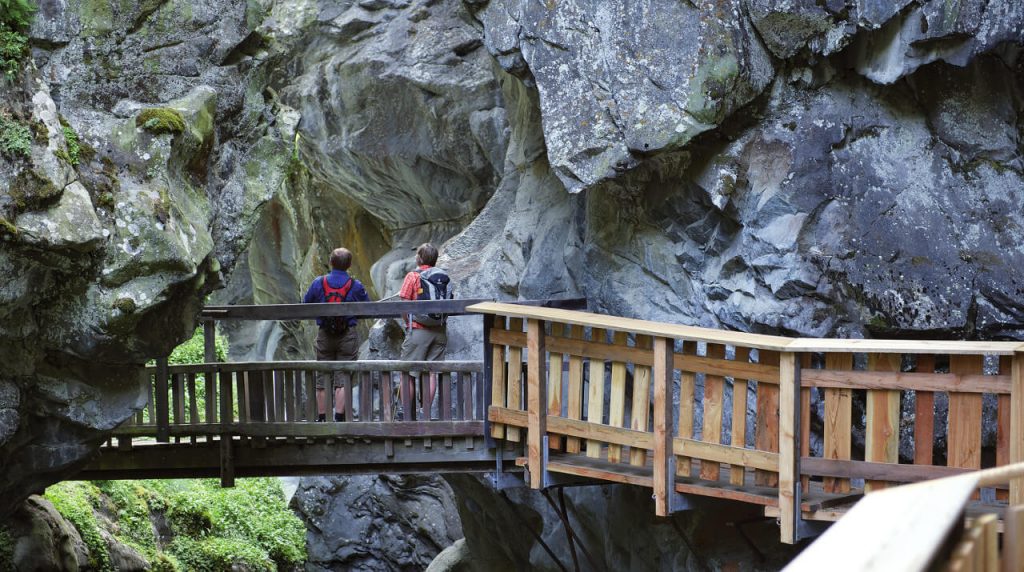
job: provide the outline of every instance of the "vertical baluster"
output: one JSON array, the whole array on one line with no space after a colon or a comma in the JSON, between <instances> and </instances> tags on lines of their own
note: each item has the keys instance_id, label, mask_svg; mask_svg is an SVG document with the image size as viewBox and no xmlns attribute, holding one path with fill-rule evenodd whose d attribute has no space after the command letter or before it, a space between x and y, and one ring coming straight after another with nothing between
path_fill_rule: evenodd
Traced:
<instances>
[{"instance_id":1,"label":"vertical baluster","mask_svg":"<svg viewBox=\"0 0 1024 572\"><path fill-rule=\"evenodd\" d=\"M653 425L654 447L653 486L656 505L656 515L661 516L669 516L671 508L670 496L674 493L675 474L671 469L671 461L673 454L672 423L672 380L674 368L673 341L662 337L658 337L653 340L653 366L652 370L653 384Z\"/></svg>"},{"instance_id":2,"label":"vertical baluster","mask_svg":"<svg viewBox=\"0 0 1024 572\"><path fill-rule=\"evenodd\" d=\"M285 380L286 372L281 370L270 371L271 380L274 390L274 421L279 422L285 421Z\"/></svg>"},{"instance_id":3,"label":"vertical baluster","mask_svg":"<svg viewBox=\"0 0 1024 572\"><path fill-rule=\"evenodd\" d=\"M508 408L515 410L523 410L523 404L522 395L523 391L522 376L522 359L523 351L521 347L509 346L508 351L508 365L507 396ZM519 427L509 426L506 429L506 438L510 441L517 442L521 441L521 431ZM514 332L523 332L523 319L513 318L510 321L510 330Z\"/></svg>"},{"instance_id":4,"label":"vertical baluster","mask_svg":"<svg viewBox=\"0 0 1024 572\"><path fill-rule=\"evenodd\" d=\"M372 384L371 372L359 372L360 385L359 389L360 397L359 421L372 421L372 393L371 382Z\"/></svg>"},{"instance_id":5,"label":"vertical baluster","mask_svg":"<svg viewBox=\"0 0 1024 572\"><path fill-rule=\"evenodd\" d=\"M182 425L185 421L185 409L184 386L181 373L176 373L171 375L172 385L172 393L174 413L174 425ZM181 440L179 436L175 436L175 443L180 443Z\"/></svg>"},{"instance_id":6,"label":"vertical baluster","mask_svg":"<svg viewBox=\"0 0 1024 572\"><path fill-rule=\"evenodd\" d=\"M915 391L914 436L914 464L923 465L933 465L934 423L934 392L926 391ZM930 374L935 372L934 355L921 354L917 356L916 372Z\"/></svg>"},{"instance_id":7,"label":"vertical baluster","mask_svg":"<svg viewBox=\"0 0 1024 572\"><path fill-rule=\"evenodd\" d=\"M675 359L679 360L677 367L681 370L680 381L680 389L678 435L683 439L693 439L694 435L695 399L695 388L696 376L692 371L688 371L686 365L687 356L694 356L696 352L696 343L684 341L681 346L681 354ZM692 458L680 455L677 459L676 473L680 476L691 477L693 472Z\"/></svg>"},{"instance_id":8,"label":"vertical baluster","mask_svg":"<svg viewBox=\"0 0 1024 572\"><path fill-rule=\"evenodd\" d=\"M631 429L643 432L648 432L649 416L651 405L651 367L635 365L630 425ZM647 453L645 449L630 447L630 464L637 466L645 466L647 458ZM636 348L650 350L652 346L651 336L639 335L636 338Z\"/></svg>"},{"instance_id":9,"label":"vertical baluster","mask_svg":"<svg viewBox=\"0 0 1024 572\"><path fill-rule=\"evenodd\" d=\"M625 405L626 363L619 361L612 361L611 370L611 389L609 397L609 425L615 427L624 427ZM622 446L615 444L607 444L607 460L612 463L621 463L621 456ZM627 334L621 330L613 333L613 345L627 348Z\"/></svg>"},{"instance_id":10,"label":"vertical baluster","mask_svg":"<svg viewBox=\"0 0 1024 572\"><path fill-rule=\"evenodd\" d=\"M595 424L603 424L603 415L605 391L605 365L603 360L591 357L589 361L589 373L588 388L589 398L588 403L587 422ZM599 440L587 439L586 456L599 459L602 445ZM599 328L592 328L591 340L595 343L606 343L606 331Z\"/></svg>"},{"instance_id":11,"label":"vertical baluster","mask_svg":"<svg viewBox=\"0 0 1024 572\"><path fill-rule=\"evenodd\" d=\"M755 443L755 449L775 453L779 453L779 387L777 379L772 380L764 379L758 380L756 394L757 401ZM774 487L778 486L778 472L757 469L755 473L755 484L759 486ZM759 364L778 366L780 362L779 352L759 350Z\"/></svg>"},{"instance_id":12,"label":"vertical baluster","mask_svg":"<svg viewBox=\"0 0 1024 572\"><path fill-rule=\"evenodd\" d=\"M852 402L852 389L825 388L824 458L828 459L851 460ZM825 366L827 370L842 371L852 370L853 356L848 353L827 353L825 359ZM850 493L850 480L825 477L822 483L825 491L831 493Z\"/></svg>"},{"instance_id":13,"label":"vertical baluster","mask_svg":"<svg viewBox=\"0 0 1024 572\"><path fill-rule=\"evenodd\" d=\"M746 428L747 380L734 377L732 385L733 395L731 438L731 446L739 448L745 448ZM745 466L733 464L730 468L730 483L739 486L743 486L745 478ZM749 349L744 347L735 347L735 361L739 363L747 363L749 359Z\"/></svg>"},{"instance_id":14,"label":"vertical baluster","mask_svg":"<svg viewBox=\"0 0 1024 572\"><path fill-rule=\"evenodd\" d=\"M568 370L568 394L566 398L567 404L567 415L568 419L580 420L582 416L583 396L583 358L578 355L570 355ZM566 442L566 451L570 453L579 453L581 449L580 439L576 437L567 437ZM569 337L574 340L583 340L583 327L578 325L572 325L569 332Z\"/></svg>"},{"instance_id":15,"label":"vertical baluster","mask_svg":"<svg viewBox=\"0 0 1024 572\"><path fill-rule=\"evenodd\" d=\"M706 374L704 385L702 441L717 444L721 443L721 433L724 410L723 406L724 396L724 377ZM715 461L702 460L700 474L702 479L715 481L719 480L721 464ZM707 348L707 358L724 359L725 349L724 345L708 343Z\"/></svg>"},{"instance_id":16,"label":"vertical baluster","mask_svg":"<svg viewBox=\"0 0 1024 572\"><path fill-rule=\"evenodd\" d=\"M898 463L900 394L899 390L868 390L866 400L865 460L871 462ZM867 356L868 371L900 372L902 358L901 354L882 354L872 353ZM865 492L885 488L886 482L873 480L865 482Z\"/></svg>"},{"instance_id":17,"label":"vertical baluster","mask_svg":"<svg viewBox=\"0 0 1024 572\"><path fill-rule=\"evenodd\" d=\"M188 373L186 376L188 392L189 410L188 422L192 427L189 432L191 444L196 444L199 419L198 410L198 402L196 377L196 373Z\"/></svg>"},{"instance_id":18,"label":"vertical baluster","mask_svg":"<svg viewBox=\"0 0 1024 572\"><path fill-rule=\"evenodd\" d=\"M544 485L544 474L546 470L544 463L544 438L547 434L547 377L545 373L546 364L544 322L540 320L530 319L527 326L528 364L527 382L529 386L528 395L528 415L527 450L531 489L541 489Z\"/></svg>"},{"instance_id":19,"label":"vertical baluster","mask_svg":"<svg viewBox=\"0 0 1024 572\"><path fill-rule=\"evenodd\" d=\"M563 401L562 390L562 372L563 354L555 352L550 352L548 357L547 402L547 411L549 416L560 416ZM560 338L563 334L563 323L550 323L551 338ZM553 449L561 449L561 435L550 435L549 440L549 446Z\"/></svg>"},{"instance_id":20,"label":"vertical baluster","mask_svg":"<svg viewBox=\"0 0 1024 572\"><path fill-rule=\"evenodd\" d=\"M380 385L381 420L385 422L394 422L394 407L393 402L394 396L392 372L388 371L381 372Z\"/></svg>"},{"instance_id":21,"label":"vertical baluster","mask_svg":"<svg viewBox=\"0 0 1024 572\"><path fill-rule=\"evenodd\" d=\"M307 370L302 372L305 398L304 405L305 421L311 423L316 421L318 414L316 395L316 377L319 372L309 371Z\"/></svg>"}]
</instances>

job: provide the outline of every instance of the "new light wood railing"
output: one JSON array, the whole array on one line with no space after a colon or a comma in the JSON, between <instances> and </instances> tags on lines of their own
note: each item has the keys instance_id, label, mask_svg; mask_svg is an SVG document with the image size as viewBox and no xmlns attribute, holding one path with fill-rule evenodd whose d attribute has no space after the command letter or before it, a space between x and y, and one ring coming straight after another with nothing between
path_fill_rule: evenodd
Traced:
<instances>
[{"instance_id":1,"label":"new light wood railing","mask_svg":"<svg viewBox=\"0 0 1024 572\"><path fill-rule=\"evenodd\" d=\"M795 542L801 518L820 518L830 503L851 502L861 491L852 484L865 479L867 492L894 482L910 482L965 472L983 467L981 451L983 394L998 396L996 457L986 464L1002 465L1024 459L1024 356L1019 342L972 342L796 339L675 325L564 310L481 303L467 309L486 314L485 391L489 391L489 431L492 438L526 442L531 487L544 487L547 472L563 472L652 487L658 515L670 514L675 492L710 495L763 504L767 513L779 516L783 542ZM899 463L901 399L914 397L914 463ZM823 457L810 456L812 392L819 392L824 405ZM949 396L948 431L935 435L935 394ZM933 442L941 437L948 441L946 465L933 463ZM864 390L867 410L863 421L853 418L853 394ZM863 428L866 440L863 460L854 458L852 435ZM1021 479L1012 480L1008 496L1014 505L1023 502Z\"/></svg>"},{"instance_id":2,"label":"new light wood railing","mask_svg":"<svg viewBox=\"0 0 1024 572\"><path fill-rule=\"evenodd\" d=\"M1024 569L1024 506L1009 506L1004 509L1003 526L1005 530L1000 544L1000 524L996 513L969 519L966 509L976 489L1007 483L1010 479L1024 476L1024 463L896 487L868 495L784 569L788 572L816 572L822 570L869 572L885 572L893 570L912 572L929 570L985 572L1016 572Z\"/></svg>"}]
</instances>

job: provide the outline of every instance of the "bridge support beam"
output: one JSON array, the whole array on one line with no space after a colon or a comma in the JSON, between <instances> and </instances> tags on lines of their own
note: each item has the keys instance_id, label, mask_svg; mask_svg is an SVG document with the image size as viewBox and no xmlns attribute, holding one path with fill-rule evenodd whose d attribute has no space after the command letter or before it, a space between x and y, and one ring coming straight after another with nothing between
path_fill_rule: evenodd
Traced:
<instances>
[{"instance_id":1,"label":"bridge support beam","mask_svg":"<svg viewBox=\"0 0 1024 572\"><path fill-rule=\"evenodd\" d=\"M784 352L780 354L779 431L779 500L781 542L793 545L799 538L799 522L801 518L800 506L799 465L800 393L800 377L798 357L795 352Z\"/></svg>"},{"instance_id":2,"label":"bridge support beam","mask_svg":"<svg viewBox=\"0 0 1024 572\"><path fill-rule=\"evenodd\" d=\"M1010 464L1024 462L1024 352L1018 351L1013 355L1011 368L1010 425ZM1019 506L1024 505L1024 478L1010 479L1009 506Z\"/></svg>"},{"instance_id":3,"label":"bridge support beam","mask_svg":"<svg viewBox=\"0 0 1024 572\"><path fill-rule=\"evenodd\" d=\"M228 433L220 436L220 474L221 486L225 488L230 488L235 486L235 472L234 468L232 436Z\"/></svg>"}]
</instances>

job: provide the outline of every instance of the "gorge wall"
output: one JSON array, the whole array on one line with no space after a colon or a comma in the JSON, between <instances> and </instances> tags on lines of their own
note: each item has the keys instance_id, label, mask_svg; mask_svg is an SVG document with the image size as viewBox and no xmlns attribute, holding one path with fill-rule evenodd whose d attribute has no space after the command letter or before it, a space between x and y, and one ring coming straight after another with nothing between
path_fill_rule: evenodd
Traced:
<instances>
[{"instance_id":1,"label":"gorge wall","mask_svg":"<svg viewBox=\"0 0 1024 572\"><path fill-rule=\"evenodd\" d=\"M0 85L0 119L30 129L29 151L0 153L1 269L6 278L0 286L0 511L80 466L109 430L143 403L137 367L188 336L207 293L224 302L295 302L336 244L356 252L355 272L378 298L393 293L411 263L410 248L426 240L445 244L442 260L455 278L459 297L535 298L585 296L595 312L749 331L820 336L900 336L1020 338L1023 325L1024 193L1024 6L1015 0L640 0L537 2L530 0L154 0L136 3L44 0L30 30L31 60ZM252 357L309 355L309 327L277 324L232 333L233 353ZM464 320L453 321L450 357L473 357L480 331ZM182 123L162 129L148 109L173 110ZM65 125L82 141L82 157L72 166ZM396 344L395 331L378 329L372 351Z\"/></svg>"}]
</instances>

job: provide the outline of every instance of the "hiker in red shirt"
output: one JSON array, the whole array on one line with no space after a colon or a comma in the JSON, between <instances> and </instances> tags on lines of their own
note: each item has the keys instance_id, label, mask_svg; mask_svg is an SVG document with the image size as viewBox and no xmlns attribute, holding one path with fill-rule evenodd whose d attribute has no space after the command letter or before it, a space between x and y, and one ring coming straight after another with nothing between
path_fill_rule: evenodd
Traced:
<instances>
[{"instance_id":1,"label":"hiker in red shirt","mask_svg":"<svg viewBox=\"0 0 1024 572\"><path fill-rule=\"evenodd\" d=\"M346 248L337 248L332 253L330 259L331 273L314 279L303 299L304 303L346 302L369 301L368 295L361 282L350 277L347 272L352 262L352 253ZM357 361L360 342L356 329L357 320L353 317L329 317L317 319L319 330L316 340L315 347L317 361ZM348 374L321 372L317 375L316 396L318 411L318 421L326 421L326 387L328 378L332 378L335 395L335 421L343 421L347 396L344 390L342 375Z\"/></svg>"},{"instance_id":2,"label":"hiker in red shirt","mask_svg":"<svg viewBox=\"0 0 1024 572\"><path fill-rule=\"evenodd\" d=\"M447 343L445 316L441 314L418 314L404 316L406 324L406 336L402 346L401 360L406 361L443 361ZM406 274L398 297L407 300L441 300L450 298L449 277L445 271L435 266L438 256L438 249L430 243L425 243L417 248L416 261L417 269ZM437 376L432 373L429 377L429 387L423 403L424 415L429 418L430 410L437 392ZM418 379L419 372L412 372L412 378Z\"/></svg>"}]
</instances>

